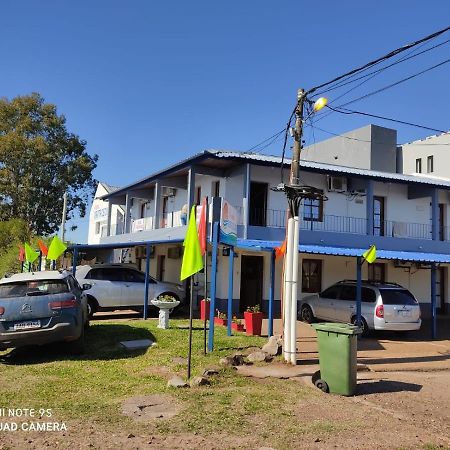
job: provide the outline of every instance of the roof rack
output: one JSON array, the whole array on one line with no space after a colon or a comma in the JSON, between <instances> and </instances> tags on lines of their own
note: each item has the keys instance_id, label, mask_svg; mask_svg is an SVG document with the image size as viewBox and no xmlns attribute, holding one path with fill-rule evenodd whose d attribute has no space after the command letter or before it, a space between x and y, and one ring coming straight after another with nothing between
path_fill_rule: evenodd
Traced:
<instances>
[{"instance_id":1,"label":"roof rack","mask_svg":"<svg viewBox=\"0 0 450 450\"><path fill-rule=\"evenodd\" d=\"M390 285L400 287L404 287L399 284L395 282L388 282L376 281L365 279L362 280L362 283L366 283L379 285L381 284L386 285ZM355 283L358 281L354 279L344 279L335 284L337 284L349 282Z\"/></svg>"}]
</instances>

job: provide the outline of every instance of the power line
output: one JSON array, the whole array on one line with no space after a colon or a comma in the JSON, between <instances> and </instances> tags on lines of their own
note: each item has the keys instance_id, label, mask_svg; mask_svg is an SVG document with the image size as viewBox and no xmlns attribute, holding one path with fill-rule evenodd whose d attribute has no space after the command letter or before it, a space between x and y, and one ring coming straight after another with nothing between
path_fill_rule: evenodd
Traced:
<instances>
[{"instance_id":1,"label":"power line","mask_svg":"<svg viewBox=\"0 0 450 450\"><path fill-rule=\"evenodd\" d=\"M284 127L283 129L277 132L271 136L265 139L259 143L248 149L247 152L250 152L270 140L274 138L276 139L277 137L285 131ZM269 143L268 145L270 145ZM265 148L264 146L263 148Z\"/></svg>"},{"instance_id":2,"label":"power line","mask_svg":"<svg viewBox=\"0 0 450 450\"><path fill-rule=\"evenodd\" d=\"M356 114L376 118L384 120L411 126L441 133L448 133L442 130L429 127L413 123L399 120L386 117L363 112L340 107L340 110L327 105L327 107L338 113L349 115Z\"/></svg>"},{"instance_id":3,"label":"power line","mask_svg":"<svg viewBox=\"0 0 450 450\"><path fill-rule=\"evenodd\" d=\"M319 89L329 85L352 75L360 72L390 58L422 43L430 40L450 30L450 26L445 28L423 38L419 40L406 45L396 49L390 52L385 55L348 72L329 81L321 84L312 88L306 92L306 96L315 92Z\"/></svg>"}]
</instances>

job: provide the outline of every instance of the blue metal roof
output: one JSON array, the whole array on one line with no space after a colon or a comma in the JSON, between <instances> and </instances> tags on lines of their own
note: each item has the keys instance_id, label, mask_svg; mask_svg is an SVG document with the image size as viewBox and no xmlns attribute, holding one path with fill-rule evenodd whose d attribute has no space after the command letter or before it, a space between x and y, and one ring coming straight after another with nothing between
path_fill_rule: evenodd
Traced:
<instances>
[{"instance_id":1,"label":"blue metal roof","mask_svg":"<svg viewBox=\"0 0 450 450\"><path fill-rule=\"evenodd\" d=\"M450 263L450 255L446 254L389 250L377 249L377 259L398 260L421 262ZM314 245L303 244L299 244L299 251L303 253L327 255L356 257L361 256L368 248L354 248ZM237 246L239 248L257 251L269 251L281 245L281 241L270 241L252 240L238 239Z\"/></svg>"}]
</instances>

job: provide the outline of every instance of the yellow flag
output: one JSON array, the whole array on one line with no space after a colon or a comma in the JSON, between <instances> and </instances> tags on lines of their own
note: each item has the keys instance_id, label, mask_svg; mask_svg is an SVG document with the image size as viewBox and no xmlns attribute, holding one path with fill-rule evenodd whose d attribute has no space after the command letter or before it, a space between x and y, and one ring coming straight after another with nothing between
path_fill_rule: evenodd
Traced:
<instances>
[{"instance_id":1,"label":"yellow flag","mask_svg":"<svg viewBox=\"0 0 450 450\"><path fill-rule=\"evenodd\" d=\"M67 246L60 240L58 236L54 236L54 237L49 247L47 257L50 260L57 260L64 252L67 248Z\"/></svg>"},{"instance_id":2,"label":"yellow flag","mask_svg":"<svg viewBox=\"0 0 450 450\"><path fill-rule=\"evenodd\" d=\"M188 227L183 245L184 245L184 250L182 262L180 279L181 281L200 271L203 267L203 260L201 254L201 249L197 231L196 220L195 205L192 207Z\"/></svg>"},{"instance_id":3,"label":"yellow flag","mask_svg":"<svg viewBox=\"0 0 450 450\"><path fill-rule=\"evenodd\" d=\"M32 263L38 258L39 254L39 253L34 250L28 243L25 243L24 245L26 261L30 263Z\"/></svg>"},{"instance_id":4,"label":"yellow flag","mask_svg":"<svg viewBox=\"0 0 450 450\"><path fill-rule=\"evenodd\" d=\"M374 262L376 259L377 258L376 253L376 247L375 245L371 245L371 247L366 251L363 254L364 259L370 264Z\"/></svg>"}]
</instances>

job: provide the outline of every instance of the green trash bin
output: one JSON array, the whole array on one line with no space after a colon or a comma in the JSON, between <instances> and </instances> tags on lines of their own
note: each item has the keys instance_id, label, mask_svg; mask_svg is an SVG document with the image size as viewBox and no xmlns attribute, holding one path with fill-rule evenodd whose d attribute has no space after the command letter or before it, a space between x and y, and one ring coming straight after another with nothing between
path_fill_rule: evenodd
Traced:
<instances>
[{"instance_id":1,"label":"green trash bin","mask_svg":"<svg viewBox=\"0 0 450 450\"><path fill-rule=\"evenodd\" d=\"M320 323L312 325L316 331L318 340L320 372L313 375L313 383L323 391L348 396L353 395L356 389L357 371L357 335L362 333L362 329L354 325L338 323Z\"/></svg>"}]
</instances>

